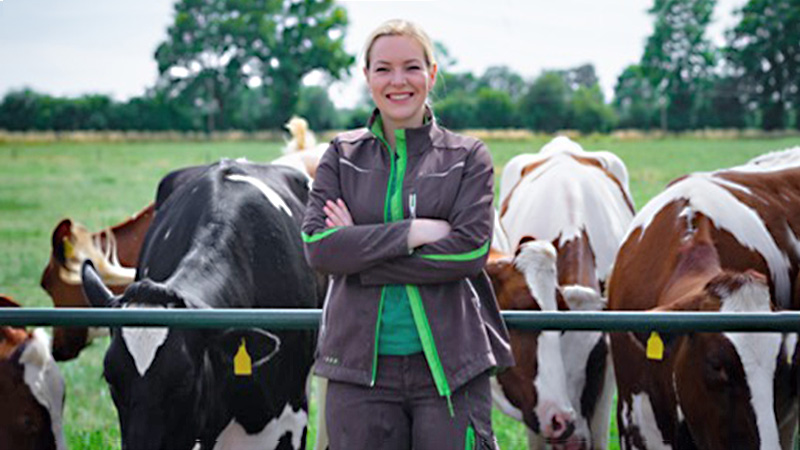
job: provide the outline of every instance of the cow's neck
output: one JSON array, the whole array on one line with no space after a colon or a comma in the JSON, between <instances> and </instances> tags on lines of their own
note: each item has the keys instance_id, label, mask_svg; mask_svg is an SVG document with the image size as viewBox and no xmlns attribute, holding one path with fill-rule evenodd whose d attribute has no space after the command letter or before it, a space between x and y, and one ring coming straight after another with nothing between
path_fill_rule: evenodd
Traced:
<instances>
[{"instance_id":1,"label":"cow's neck","mask_svg":"<svg viewBox=\"0 0 800 450\"><path fill-rule=\"evenodd\" d=\"M671 276L662 290L658 304L663 307L680 302L702 292L708 282L722 272L719 255L710 237L711 225L709 220L703 217L698 227L693 230L677 253Z\"/></svg>"},{"instance_id":2,"label":"cow's neck","mask_svg":"<svg viewBox=\"0 0 800 450\"><path fill-rule=\"evenodd\" d=\"M590 246L588 237L584 230L580 235L567 242L560 244L557 250L557 263L558 285L563 286L577 285L591 288L599 292L600 288L596 273L596 267L594 255Z\"/></svg>"}]
</instances>

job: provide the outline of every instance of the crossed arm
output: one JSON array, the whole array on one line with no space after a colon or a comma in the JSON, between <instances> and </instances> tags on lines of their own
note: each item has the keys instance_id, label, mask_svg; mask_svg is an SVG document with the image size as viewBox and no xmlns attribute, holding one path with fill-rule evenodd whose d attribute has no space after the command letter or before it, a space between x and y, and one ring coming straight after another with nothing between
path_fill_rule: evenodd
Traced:
<instances>
[{"instance_id":1,"label":"crossed arm","mask_svg":"<svg viewBox=\"0 0 800 450\"><path fill-rule=\"evenodd\" d=\"M490 155L481 142L468 156L460 183L459 193L446 220L419 218L409 218L394 222L367 224L355 223L347 205L342 199L339 175L339 156L335 144L323 157L315 179L303 225L303 237L307 259L312 267L324 273L357 276L364 285L442 283L461 279L479 273L485 262L492 230L493 173Z\"/></svg>"},{"instance_id":2,"label":"crossed arm","mask_svg":"<svg viewBox=\"0 0 800 450\"><path fill-rule=\"evenodd\" d=\"M447 221L435 219L412 219L407 239L409 251L423 245L434 242L447 236L451 229L450 225ZM351 226L355 224L345 203L341 198L335 202L328 199L323 207L323 211L326 215L325 220L326 226L330 228Z\"/></svg>"}]
</instances>

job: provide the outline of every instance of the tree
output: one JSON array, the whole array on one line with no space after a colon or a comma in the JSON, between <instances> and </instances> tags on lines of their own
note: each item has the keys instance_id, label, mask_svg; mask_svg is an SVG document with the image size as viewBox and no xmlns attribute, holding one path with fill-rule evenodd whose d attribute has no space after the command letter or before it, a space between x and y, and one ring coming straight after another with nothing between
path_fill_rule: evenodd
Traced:
<instances>
[{"instance_id":1,"label":"tree","mask_svg":"<svg viewBox=\"0 0 800 450\"><path fill-rule=\"evenodd\" d=\"M715 0L655 0L654 6L649 12L655 16L655 25L654 32L648 39L641 62L642 71L648 79L658 98L661 111L661 125L663 129L683 130L695 126L697 106L704 92L708 87L713 68L716 63L716 53L712 45L704 36L712 14Z\"/></svg>"},{"instance_id":2,"label":"tree","mask_svg":"<svg viewBox=\"0 0 800 450\"><path fill-rule=\"evenodd\" d=\"M477 89L479 82L474 75L470 72L457 73L444 71L440 71L437 76L437 80L431 95L432 99L441 100L454 96L470 96L474 95Z\"/></svg>"},{"instance_id":3,"label":"tree","mask_svg":"<svg viewBox=\"0 0 800 450\"><path fill-rule=\"evenodd\" d=\"M41 96L30 89L24 89L17 91L10 91L4 98L0 106L0 129L12 131L22 131L34 129L38 116L41 114Z\"/></svg>"},{"instance_id":4,"label":"tree","mask_svg":"<svg viewBox=\"0 0 800 450\"><path fill-rule=\"evenodd\" d=\"M353 64L354 58L344 51L344 34L348 16L344 9L334 5L333 0L179 0L175 7L175 22L169 27L167 39L157 49L155 55L162 78L171 95L184 97L202 111L206 117L208 130L227 127L235 101L240 98L242 89L260 88L265 90L270 101L270 125L281 126L295 109L302 77L313 69L321 69L337 80Z\"/></svg>"},{"instance_id":5,"label":"tree","mask_svg":"<svg viewBox=\"0 0 800 450\"><path fill-rule=\"evenodd\" d=\"M729 75L722 74L714 76L712 86L701 107L701 113L697 124L702 127L713 128L743 128L747 126L749 114L747 108L747 97L741 94L743 88L740 79Z\"/></svg>"},{"instance_id":6,"label":"tree","mask_svg":"<svg viewBox=\"0 0 800 450\"><path fill-rule=\"evenodd\" d=\"M449 49L447 48L445 44L439 41L433 41L435 58L438 68L440 72L449 72L458 62L450 53Z\"/></svg>"},{"instance_id":7,"label":"tree","mask_svg":"<svg viewBox=\"0 0 800 450\"><path fill-rule=\"evenodd\" d=\"M599 84L599 80L596 74L595 67L591 64L584 64L575 68L564 70L559 72L571 90L576 91L581 87L591 88L591 87Z\"/></svg>"},{"instance_id":8,"label":"tree","mask_svg":"<svg viewBox=\"0 0 800 450\"><path fill-rule=\"evenodd\" d=\"M560 73L552 71L546 71L533 82L520 100L518 107L521 124L529 129L553 132L562 129L567 125L568 111L569 88Z\"/></svg>"},{"instance_id":9,"label":"tree","mask_svg":"<svg viewBox=\"0 0 800 450\"><path fill-rule=\"evenodd\" d=\"M580 86L573 94L570 103L570 107L572 118L570 127L575 128L583 133L598 132L608 132L614 127L616 120L614 113L610 106L606 105L601 91L599 85L595 84L589 87L585 86Z\"/></svg>"},{"instance_id":10,"label":"tree","mask_svg":"<svg viewBox=\"0 0 800 450\"><path fill-rule=\"evenodd\" d=\"M476 113L477 107L474 98L463 93L454 95L450 95L445 98L434 103L433 110L439 122L445 126L452 129L463 129L473 127L477 125L476 118Z\"/></svg>"},{"instance_id":11,"label":"tree","mask_svg":"<svg viewBox=\"0 0 800 450\"><path fill-rule=\"evenodd\" d=\"M614 107L619 118L619 126L623 128L646 129L658 126L658 107L657 100L654 95L654 91L639 65L629 65L619 77L615 86Z\"/></svg>"},{"instance_id":12,"label":"tree","mask_svg":"<svg viewBox=\"0 0 800 450\"><path fill-rule=\"evenodd\" d=\"M202 129L201 117L197 114L195 110L184 104L172 100L164 93L151 88L144 96L132 98L128 102L117 109L113 122L117 125L112 125L112 129L130 130L166 131L170 130L179 131L186 131Z\"/></svg>"},{"instance_id":13,"label":"tree","mask_svg":"<svg viewBox=\"0 0 800 450\"><path fill-rule=\"evenodd\" d=\"M792 104L796 111L800 111L800 50L800 0L750 0L739 12L741 20L728 34L728 47L725 52L726 58L738 71L749 97L757 102L761 110L762 120L761 127L766 130L785 128L787 116L786 109ZM794 125L800 130L800 119Z\"/></svg>"},{"instance_id":14,"label":"tree","mask_svg":"<svg viewBox=\"0 0 800 450\"><path fill-rule=\"evenodd\" d=\"M300 90L299 100L297 108L297 115L304 117L308 122L311 129L316 131L337 129L341 127L341 121L335 106L329 96L326 88L319 86L303 86Z\"/></svg>"},{"instance_id":15,"label":"tree","mask_svg":"<svg viewBox=\"0 0 800 450\"><path fill-rule=\"evenodd\" d=\"M515 126L515 116L514 105L508 92L500 90L496 90L488 88L481 88L477 93L475 112L475 119L479 127L492 129L501 128L509 128Z\"/></svg>"},{"instance_id":16,"label":"tree","mask_svg":"<svg viewBox=\"0 0 800 450\"><path fill-rule=\"evenodd\" d=\"M483 75L479 78L478 83L479 87L485 87L494 90L507 92L513 98L518 98L525 92L525 82L523 78L506 66L493 66L487 68Z\"/></svg>"}]
</instances>

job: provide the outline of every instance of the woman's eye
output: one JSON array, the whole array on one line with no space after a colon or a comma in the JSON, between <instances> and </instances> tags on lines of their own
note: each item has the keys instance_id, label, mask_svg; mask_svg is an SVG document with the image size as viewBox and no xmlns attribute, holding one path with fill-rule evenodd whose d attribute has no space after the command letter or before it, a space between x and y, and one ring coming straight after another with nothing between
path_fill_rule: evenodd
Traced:
<instances>
[{"instance_id":1,"label":"woman's eye","mask_svg":"<svg viewBox=\"0 0 800 450\"><path fill-rule=\"evenodd\" d=\"M375 69L376 72L387 72L388 70L388 69L384 67L380 67Z\"/></svg>"},{"instance_id":2,"label":"woman's eye","mask_svg":"<svg viewBox=\"0 0 800 450\"><path fill-rule=\"evenodd\" d=\"M412 65L414 66L410 66L409 65L408 70L420 70L421 68L421 67L417 65Z\"/></svg>"}]
</instances>

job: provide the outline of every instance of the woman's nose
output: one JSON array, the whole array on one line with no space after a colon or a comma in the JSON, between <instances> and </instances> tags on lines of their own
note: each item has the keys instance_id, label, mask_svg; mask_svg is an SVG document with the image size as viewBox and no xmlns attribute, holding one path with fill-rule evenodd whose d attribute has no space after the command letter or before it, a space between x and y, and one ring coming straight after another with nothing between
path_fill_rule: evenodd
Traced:
<instances>
[{"instance_id":1,"label":"woman's nose","mask_svg":"<svg viewBox=\"0 0 800 450\"><path fill-rule=\"evenodd\" d=\"M402 71L398 70L393 72L391 79L391 83L394 85L403 85L405 82L405 76Z\"/></svg>"}]
</instances>

